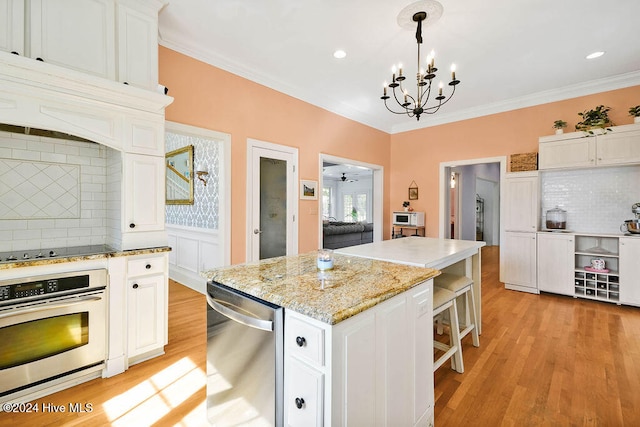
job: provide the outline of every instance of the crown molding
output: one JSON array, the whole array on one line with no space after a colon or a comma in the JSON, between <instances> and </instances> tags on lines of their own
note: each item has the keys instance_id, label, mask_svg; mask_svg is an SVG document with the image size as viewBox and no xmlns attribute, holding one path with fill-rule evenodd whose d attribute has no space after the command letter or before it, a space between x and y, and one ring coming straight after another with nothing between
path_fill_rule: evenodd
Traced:
<instances>
[{"instance_id":1,"label":"crown molding","mask_svg":"<svg viewBox=\"0 0 640 427\"><path fill-rule=\"evenodd\" d=\"M377 119L343 102L327 98L317 93L312 93L279 80L246 68L240 63L212 53L203 51L193 46L187 46L161 37L159 44L165 47L267 87L346 118L387 133L393 134L416 130L523 108L559 101L632 86L640 85L640 71L632 72L531 94L502 101L466 109L452 113L440 113L420 122L414 121L393 125L384 125Z\"/></svg>"}]
</instances>

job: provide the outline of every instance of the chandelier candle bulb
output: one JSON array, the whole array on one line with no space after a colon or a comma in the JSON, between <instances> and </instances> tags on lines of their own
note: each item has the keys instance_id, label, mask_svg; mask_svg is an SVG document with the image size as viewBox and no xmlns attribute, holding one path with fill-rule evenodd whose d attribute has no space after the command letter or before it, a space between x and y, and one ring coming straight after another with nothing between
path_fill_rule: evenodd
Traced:
<instances>
[{"instance_id":1,"label":"chandelier candle bulb","mask_svg":"<svg viewBox=\"0 0 640 427\"><path fill-rule=\"evenodd\" d=\"M451 65L452 81L456 80L456 78L455 74L456 68L455 64L453 64Z\"/></svg>"},{"instance_id":2,"label":"chandelier candle bulb","mask_svg":"<svg viewBox=\"0 0 640 427\"><path fill-rule=\"evenodd\" d=\"M439 84L439 94L441 97L443 88L443 84L441 81Z\"/></svg>"}]
</instances>

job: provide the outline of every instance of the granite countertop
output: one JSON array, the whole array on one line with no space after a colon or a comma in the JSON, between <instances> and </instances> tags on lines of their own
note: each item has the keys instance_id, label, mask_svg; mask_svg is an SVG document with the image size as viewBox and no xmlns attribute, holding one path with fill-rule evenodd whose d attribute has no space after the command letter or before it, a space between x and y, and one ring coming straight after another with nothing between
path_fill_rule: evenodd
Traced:
<instances>
[{"instance_id":1,"label":"granite countertop","mask_svg":"<svg viewBox=\"0 0 640 427\"><path fill-rule=\"evenodd\" d=\"M322 272L317 269L317 252L268 259L255 262L218 268L200 273L208 280L212 280L245 293L329 324L335 324L370 308L381 302L407 290L424 281L440 274L439 270L404 265L377 260L334 254L334 269Z\"/></svg>"},{"instance_id":2,"label":"granite countertop","mask_svg":"<svg viewBox=\"0 0 640 427\"><path fill-rule=\"evenodd\" d=\"M167 246L160 247L126 250L117 250L104 245L97 245L95 246L87 246L69 254L62 253L53 258L46 257L40 258L33 258L26 260L19 259L14 261L5 261L0 264L0 270L6 270L16 268L37 266L80 261L101 259L106 258L147 254L155 253L168 252L172 249ZM25 251L14 251L18 253ZM27 252L32 252L35 250L31 250ZM1 258L6 260L6 257Z\"/></svg>"}]
</instances>

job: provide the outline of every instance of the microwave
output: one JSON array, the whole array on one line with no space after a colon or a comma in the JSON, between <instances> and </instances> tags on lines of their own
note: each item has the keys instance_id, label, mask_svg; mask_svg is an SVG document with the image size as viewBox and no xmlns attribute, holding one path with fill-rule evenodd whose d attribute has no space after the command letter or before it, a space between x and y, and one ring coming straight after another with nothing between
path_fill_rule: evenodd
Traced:
<instances>
[{"instance_id":1,"label":"microwave","mask_svg":"<svg viewBox=\"0 0 640 427\"><path fill-rule=\"evenodd\" d=\"M392 213L393 217L393 225L402 226L406 226L421 227L425 225L425 212L413 212L397 211Z\"/></svg>"}]
</instances>

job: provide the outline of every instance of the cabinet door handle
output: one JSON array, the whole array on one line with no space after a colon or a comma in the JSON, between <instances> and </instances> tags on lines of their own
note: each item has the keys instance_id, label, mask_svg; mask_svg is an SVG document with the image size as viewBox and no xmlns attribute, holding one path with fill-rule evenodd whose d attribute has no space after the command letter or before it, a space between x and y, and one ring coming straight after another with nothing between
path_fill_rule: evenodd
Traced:
<instances>
[{"instance_id":1,"label":"cabinet door handle","mask_svg":"<svg viewBox=\"0 0 640 427\"><path fill-rule=\"evenodd\" d=\"M12 51L11 54L18 55L20 54L16 51Z\"/></svg>"},{"instance_id":2,"label":"cabinet door handle","mask_svg":"<svg viewBox=\"0 0 640 427\"><path fill-rule=\"evenodd\" d=\"M129 226L129 228L133 228L131 229L135 228L135 224L134 223L130 223Z\"/></svg>"},{"instance_id":3,"label":"cabinet door handle","mask_svg":"<svg viewBox=\"0 0 640 427\"><path fill-rule=\"evenodd\" d=\"M151 269L151 264L146 264L145 268L147 269Z\"/></svg>"},{"instance_id":4,"label":"cabinet door handle","mask_svg":"<svg viewBox=\"0 0 640 427\"><path fill-rule=\"evenodd\" d=\"M37 56L36 60L41 62L45 62L44 61L42 58L38 57Z\"/></svg>"},{"instance_id":5,"label":"cabinet door handle","mask_svg":"<svg viewBox=\"0 0 640 427\"><path fill-rule=\"evenodd\" d=\"M302 347L306 345L306 339L303 337L298 336L297 338L296 336L296 342L299 347Z\"/></svg>"},{"instance_id":6,"label":"cabinet door handle","mask_svg":"<svg viewBox=\"0 0 640 427\"><path fill-rule=\"evenodd\" d=\"M295 397L295 403L297 408L300 409L304 406L305 402L303 398L301 398L297 397L296 399Z\"/></svg>"},{"instance_id":7,"label":"cabinet door handle","mask_svg":"<svg viewBox=\"0 0 640 427\"><path fill-rule=\"evenodd\" d=\"M136 283L132 285L133 289L137 289L139 287L137 283Z\"/></svg>"}]
</instances>

